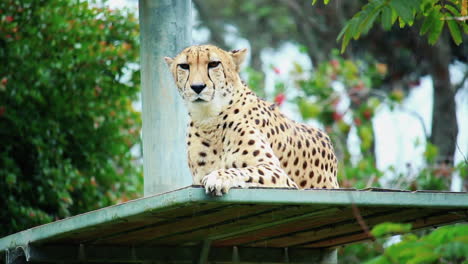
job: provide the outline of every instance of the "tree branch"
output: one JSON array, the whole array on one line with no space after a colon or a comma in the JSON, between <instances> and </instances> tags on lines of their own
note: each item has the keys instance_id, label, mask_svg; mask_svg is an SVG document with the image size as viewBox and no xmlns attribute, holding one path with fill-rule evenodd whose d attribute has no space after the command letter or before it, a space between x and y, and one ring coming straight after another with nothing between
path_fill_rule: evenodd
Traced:
<instances>
[{"instance_id":1,"label":"tree branch","mask_svg":"<svg viewBox=\"0 0 468 264\"><path fill-rule=\"evenodd\" d=\"M455 93L459 92L457 91L464 87L465 82L468 80L468 71L465 71L465 73L460 83L459 83L454 87L455 89Z\"/></svg>"},{"instance_id":2,"label":"tree branch","mask_svg":"<svg viewBox=\"0 0 468 264\"><path fill-rule=\"evenodd\" d=\"M208 10L208 8L205 1L201 0L194 0L193 2L197 10L200 17L200 21L202 22L202 25L206 26L209 30L211 35L210 36L211 41L218 46L223 49L228 50L230 49L226 43L224 37L225 30L223 24L217 23L215 19L211 19L211 14Z\"/></svg>"}]
</instances>

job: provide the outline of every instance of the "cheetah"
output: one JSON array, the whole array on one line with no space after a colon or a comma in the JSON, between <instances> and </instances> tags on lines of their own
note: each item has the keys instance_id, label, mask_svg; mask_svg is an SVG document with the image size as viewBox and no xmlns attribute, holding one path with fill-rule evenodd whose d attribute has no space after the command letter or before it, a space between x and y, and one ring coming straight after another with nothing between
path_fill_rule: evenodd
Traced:
<instances>
[{"instance_id":1,"label":"cheetah","mask_svg":"<svg viewBox=\"0 0 468 264\"><path fill-rule=\"evenodd\" d=\"M256 96L239 77L240 66L248 53L246 49L227 52L215 46L209 45L199 45L186 48L174 58L165 57L179 92L185 103L190 117L187 136L188 165L193 177L194 184L203 185L207 193L220 197L234 187L281 187L301 189L310 188L338 188L337 175L337 160L329 136L319 130L289 119L282 114L276 105L263 100Z\"/></svg>"}]
</instances>

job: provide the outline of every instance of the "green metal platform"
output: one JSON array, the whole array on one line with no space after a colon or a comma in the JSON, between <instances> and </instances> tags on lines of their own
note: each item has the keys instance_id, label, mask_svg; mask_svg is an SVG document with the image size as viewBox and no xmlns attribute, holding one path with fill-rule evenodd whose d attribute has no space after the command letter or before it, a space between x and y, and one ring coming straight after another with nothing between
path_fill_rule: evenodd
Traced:
<instances>
[{"instance_id":1,"label":"green metal platform","mask_svg":"<svg viewBox=\"0 0 468 264\"><path fill-rule=\"evenodd\" d=\"M239 263L264 261L272 263L294 262L299 263L316 263L324 250L370 238L356 219L358 213L370 228L376 224L388 221L412 223L415 230L468 220L468 193L414 192L376 189L362 190L300 190L274 189L234 189L223 197L209 197L199 186L192 186L162 194L151 196L72 217L23 231L0 239L0 249L8 263L19 263L14 259L21 259L33 262L102 262L137 263L142 262L165 263L205 263L209 261L219 263L235 262Z\"/></svg>"}]
</instances>

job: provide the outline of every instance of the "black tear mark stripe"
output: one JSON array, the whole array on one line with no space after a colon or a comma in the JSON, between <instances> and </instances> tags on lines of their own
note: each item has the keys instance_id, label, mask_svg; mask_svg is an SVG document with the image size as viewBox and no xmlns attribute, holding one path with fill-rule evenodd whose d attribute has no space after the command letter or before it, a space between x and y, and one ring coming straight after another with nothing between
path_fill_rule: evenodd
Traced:
<instances>
[{"instance_id":1,"label":"black tear mark stripe","mask_svg":"<svg viewBox=\"0 0 468 264\"><path fill-rule=\"evenodd\" d=\"M191 70L189 66L189 73L183 88L185 89L187 86L188 80L189 82ZM186 60L188 63L188 55L186 55Z\"/></svg>"},{"instance_id":2,"label":"black tear mark stripe","mask_svg":"<svg viewBox=\"0 0 468 264\"><path fill-rule=\"evenodd\" d=\"M208 68L207 70L207 74L209 79L213 85L213 88L214 92L212 98L213 100L214 96L214 95L216 91L216 86L212 79L210 75L210 72ZM208 51L208 59L210 59L210 54Z\"/></svg>"},{"instance_id":3,"label":"black tear mark stripe","mask_svg":"<svg viewBox=\"0 0 468 264\"><path fill-rule=\"evenodd\" d=\"M223 75L224 77L224 81L228 80L227 79L226 74L223 63L221 63Z\"/></svg>"}]
</instances>

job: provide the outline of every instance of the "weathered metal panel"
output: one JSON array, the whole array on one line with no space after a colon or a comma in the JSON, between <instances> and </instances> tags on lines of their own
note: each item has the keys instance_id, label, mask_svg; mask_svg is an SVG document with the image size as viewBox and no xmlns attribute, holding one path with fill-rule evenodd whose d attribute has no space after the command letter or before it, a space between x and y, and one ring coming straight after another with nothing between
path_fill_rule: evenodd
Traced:
<instances>
[{"instance_id":1,"label":"weathered metal panel","mask_svg":"<svg viewBox=\"0 0 468 264\"><path fill-rule=\"evenodd\" d=\"M66 245L70 246L79 244L88 248L117 245L126 250L133 246L156 248L172 246L200 246L203 242L222 252L227 247L240 246L245 253L256 247L269 249L290 247L328 248L369 238L357 221L352 206L359 208L359 213L369 227L385 221L400 221L412 223L415 229L468 220L468 193L413 192L330 190L245 189L235 189L223 197L213 197L206 195L201 187L188 187L174 191L152 196L105 208L34 228L0 239L0 252L30 245L39 246ZM206 249L204 257L199 256L195 259L206 259Z\"/></svg>"},{"instance_id":2,"label":"weathered metal panel","mask_svg":"<svg viewBox=\"0 0 468 264\"><path fill-rule=\"evenodd\" d=\"M107 240L100 241L101 244L123 244L146 245L152 240L161 239L164 241L169 237L174 235L183 234L192 230L196 230L220 222L229 221L238 217L254 214L258 212L268 211L273 209L278 206L262 205L234 205L229 207L223 208L196 217L180 219L175 219L161 225L151 225L144 229L138 229L116 237L112 237Z\"/></svg>"},{"instance_id":3,"label":"weathered metal panel","mask_svg":"<svg viewBox=\"0 0 468 264\"><path fill-rule=\"evenodd\" d=\"M141 71L143 114L143 136L144 178L145 182L144 187L145 196L173 190L191 184L192 180L187 165L187 160L185 146L186 126L188 118L187 112L179 95L164 59L165 56L174 56L184 48L191 44L191 0L139 0L139 12L141 39Z\"/></svg>"},{"instance_id":4,"label":"weathered metal panel","mask_svg":"<svg viewBox=\"0 0 468 264\"><path fill-rule=\"evenodd\" d=\"M345 220L336 222L333 221L333 217L330 217L330 223L316 226L316 227L304 229L286 234L252 243L248 243L247 246L262 247L268 246L269 247L278 247L301 246L311 243L325 240L329 238L334 238L342 236L345 237L349 234L353 234L356 232L362 232L362 228L359 225L354 217L351 217ZM412 209L410 210L401 210L397 211L376 213L363 216L363 219L370 228L378 223L381 223L387 221L391 221L406 222L410 220L425 216L426 215L421 215L421 209ZM428 215L435 212L434 211L426 210Z\"/></svg>"},{"instance_id":5,"label":"weathered metal panel","mask_svg":"<svg viewBox=\"0 0 468 264\"><path fill-rule=\"evenodd\" d=\"M240 235L234 235L215 241L213 245L216 246L222 246L245 245L248 243L263 241L276 237L287 236L296 232L304 230L308 230L336 223L341 223L350 219L354 220L353 212L351 208L339 208L333 207L322 211L318 211L317 214L312 217L304 214L304 218L294 219L291 222L281 223L260 229L257 231L241 233ZM396 208L391 211L387 208L365 208L367 209L360 212L362 216L367 216L371 214L382 213L388 213L395 212Z\"/></svg>"},{"instance_id":6,"label":"weathered metal panel","mask_svg":"<svg viewBox=\"0 0 468 264\"><path fill-rule=\"evenodd\" d=\"M152 196L105 208L65 219L48 224L26 230L0 239L0 251L22 245L26 245L29 243L38 242L66 237L68 235L74 233L104 224L114 224L127 218L148 212L154 212L187 203L193 202L192 191L190 188L180 189L180 190L159 195Z\"/></svg>"},{"instance_id":7,"label":"weathered metal panel","mask_svg":"<svg viewBox=\"0 0 468 264\"><path fill-rule=\"evenodd\" d=\"M183 219L188 219L207 214L215 210L219 211L222 208L227 207L230 205L207 204L194 204L188 203L180 206L176 206L161 210L145 212L137 215L125 218L121 218L114 222L108 222L85 229L77 230L61 239L53 240L59 243L101 243L109 238L116 237L127 234L131 231L135 230L146 229L151 226L162 225Z\"/></svg>"},{"instance_id":8,"label":"weathered metal panel","mask_svg":"<svg viewBox=\"0 0 468 264\"><path fill-rule=\"evenodd\" d=\"M323 207L315 206L285 206L275 208L275 210L263 211L258 211L258 213L250 215L242 216L214 224L205 226L196 230L193 230L168 237L161 240L154 241L151 245L159 245L163 244L170 245L174 245L197 242L206 239L214 240L217 245L217 240L230 237L244 233L250 233L257 230L272 226L277 226L283 223L288 223L301 218L303 221L323 215L333 215L337 212L336 208L323 209ZM232 244L236 246L241 244Z\"/></svg>"}]
</instances>

